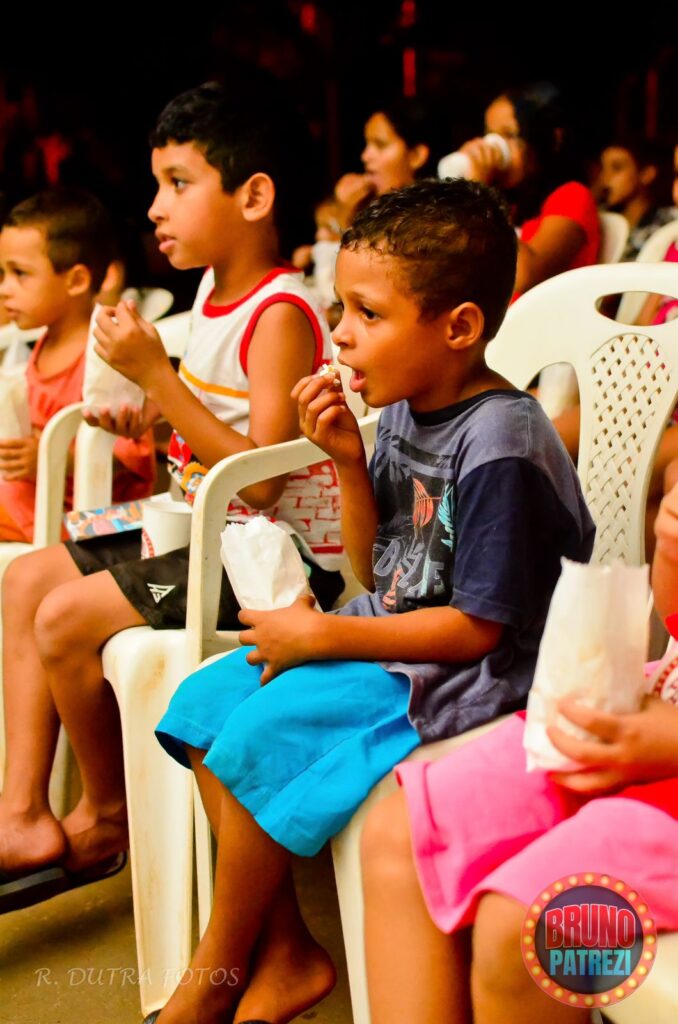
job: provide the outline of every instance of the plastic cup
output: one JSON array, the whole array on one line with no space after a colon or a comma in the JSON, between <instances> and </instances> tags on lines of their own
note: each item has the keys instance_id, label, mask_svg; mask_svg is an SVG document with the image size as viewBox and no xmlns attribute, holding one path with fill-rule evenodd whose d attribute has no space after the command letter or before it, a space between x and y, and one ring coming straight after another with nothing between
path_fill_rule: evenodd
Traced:
<instances>
[{"instance_id":1,"label":"plastic cup","mask_svg":"<svg viewBox=\"0 0 678 1024\"><path fill-rule=\"evenodd\" d=\"M185 502L172 500L161 495L161 500L150 499L143 507L142 514L141 559L157 556L187 546L190 542L192 508Z\"/></svg>"}]
</instances>

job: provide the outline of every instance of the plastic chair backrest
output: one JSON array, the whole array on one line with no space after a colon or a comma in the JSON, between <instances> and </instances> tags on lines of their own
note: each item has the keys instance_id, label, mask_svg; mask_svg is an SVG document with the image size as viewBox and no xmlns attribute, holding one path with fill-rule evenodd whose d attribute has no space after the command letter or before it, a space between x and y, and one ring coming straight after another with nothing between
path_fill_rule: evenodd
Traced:
<instances>
[{"instance_id":1,"label":"plastic chair backrest","mask_svg":"<svg viewBox=\"0 0 678 1024\"><path fill-rule=\"evenodd\" d=\"M157 287L147 288L129 288L123 294L122 298L131 298L136 301L139 314L147 321L154 322L167 315L174 302L174 296L169 290Z\"/></svg>"},{"instance_id":2,"label":"plastic chair backrest","mask_svg":"<svg viewBox=\"0 0 678 1024\"><path fill-rule=\"evenodd\" d=\"M673 412L678 391L678 321L656 327L636 328L613 321L597 312L599 298L636 287L665 294L678 292L677 269L669 264L624 264L591 266L561 274L535 287L517 302L487 352L488 363L519 387L526 387L542 368L555 363L570 362L577 376L580 394L581 418L578 470L585 497L597 526L593 560L605 563L619 557L632 565L644 562L644 522L647 491L655 453L665 426Z\"/></svg>"},{"instance_id":3,"label":"plastic chair backrest","mask_svg":"<svg viewBox=\"0 0 678 1024\"><path fill-rule=\"evenodd\" d=\"M636 259L635 263L659 262L663 261L668 249L673 242L678 243L678 217L655 231L646 241L640 250ZM617 315L619 319L626 323L635 323L641 311L647 297L647 293L635 291L624 295L620 303ZM678 274L678 269L674 272Z\"/></svg>"},{"instance_id":4,"label":"plastic chair backrest","mask_svg":"<svg viewBox=\"0 0 678 1024\"><path fill-rule=\"evenodd\" d=\"M212 467L196 494L192 522L186 626L194 664L225 649L225 635L216 629L222 570L220 556L220 534L224 527L227 508L232 498L250 484L327 460L327 454L304 438L231 456ZM379 413L372 413L359 420L364 444L369 453L374 444Z\"/></svg>"},{"instance_id":5,"label":"plastic chair backrest","mask_svg":"<svg viewBox=\"0 0 678 1024\"><path fill-rule=\"evenodd\" d=\"M599 211L600 243L598 257L598 264L616 263L621 259L629 236L629 223L621 214L607 211Z\"/></svg>"}]
</instances>

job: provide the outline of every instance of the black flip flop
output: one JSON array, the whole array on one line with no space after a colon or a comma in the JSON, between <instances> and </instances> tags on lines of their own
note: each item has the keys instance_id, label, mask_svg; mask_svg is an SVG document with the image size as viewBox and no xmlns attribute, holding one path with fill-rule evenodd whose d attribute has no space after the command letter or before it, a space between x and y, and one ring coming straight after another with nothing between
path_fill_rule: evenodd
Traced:
<instances>
[{"instance_id":1,"label":"black flip flop","mask_svg":"<svg viewBox=\"0 0 678 1024\"><path fill-rule=\"evenodd\" d=\"M112 877L122 871L127 861L127 853L123 851L80 872L70 872L59 864L48 865L32 873L17 878L0 871L0 915L32 906L60 894L103 879Z\"/></svg>"}]
</instances>

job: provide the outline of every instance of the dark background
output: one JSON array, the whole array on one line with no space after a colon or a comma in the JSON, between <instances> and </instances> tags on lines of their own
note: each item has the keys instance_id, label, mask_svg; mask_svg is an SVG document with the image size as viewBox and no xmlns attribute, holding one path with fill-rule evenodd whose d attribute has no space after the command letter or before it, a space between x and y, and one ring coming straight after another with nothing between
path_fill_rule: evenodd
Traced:
<instances>
[{"instance_id":1,"label":"dark background","mask_svg":"<svg viewBox=\"0 0 678 1024\"><path fill-rule=\"evenodd\" d=\"M591 161L610 136L622 130L678 142L678 12L644 15L637 6L635 22L621 20L621 6L598 6L595 11L542 5L539 12L524 7L498 14L477 5L441 5L426 1L374 0L306 3L294 0L234 0L206 10L203 4L147 7L124 4L106 9L60 7L52 12L2 10L0 70L0 190L11 203L45 184L43 160L35 151L35 138L54 136L65 139L71 151L62 166L62 176L96 190L116 211L141 227L153 192L146 137L160 109L176 92L211 78L239 79L240 70L256 67L269 73L276 89L287 89L309 124L315 145L314 177L319 198L344 170L359 170L363 122L383 101L411 88L435 110L441 150L448 151L482 129L482 111L489 100L507 87L547 77L563 89L573 111L571 138L582 157Z\"/></svg>"}]
</instances>

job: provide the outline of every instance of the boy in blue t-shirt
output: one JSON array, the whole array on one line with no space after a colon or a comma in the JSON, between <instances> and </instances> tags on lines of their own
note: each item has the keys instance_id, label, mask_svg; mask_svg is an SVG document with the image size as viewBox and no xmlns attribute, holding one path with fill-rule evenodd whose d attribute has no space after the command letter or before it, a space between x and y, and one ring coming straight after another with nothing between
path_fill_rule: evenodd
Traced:
<instances>
[{"instance_id":1,"label":"boy in blue t-shirt","mask_svg":"<svg viewBox=\"0 0 678 1024\"><path fill-rule=\"evenodd\" d=\"M327 377L305 377L295 386L303 432L335 459L341 487L343 539L356 574L368 591L331 616L317 613L306 598L281 611L241 611L243 649L200 670L181 685L157 730L160 741L175 758L194 769L218 843L214 911L188 974L158 1018L161 1024L197 1019L215 1023L234 1011L236 1021L289 1021L328 992L334 982L333 964L307 931L297 908L289 870L290 853L310 855L343 827L377 781L424 740L455 734L524 704L534 668L538 643L562 555L587 560L594 534L573 465L535 399L514 389L484 362L485 343L497 332L513 289L517 243L500 199L482 185L461 181L427 181L381 197L359 215L342 240L335 285L344 312L334 335L341 361L352 369L350 385L369 405L383 408L375 454L369 468L356 421ZM227 967L238 981L230 988L197 982Z\"/></svg>"}]
</instances>

